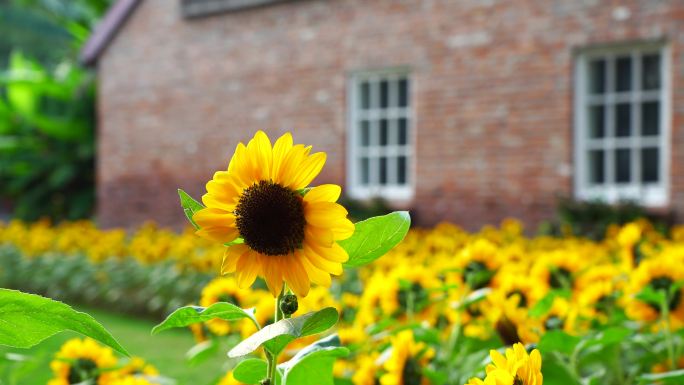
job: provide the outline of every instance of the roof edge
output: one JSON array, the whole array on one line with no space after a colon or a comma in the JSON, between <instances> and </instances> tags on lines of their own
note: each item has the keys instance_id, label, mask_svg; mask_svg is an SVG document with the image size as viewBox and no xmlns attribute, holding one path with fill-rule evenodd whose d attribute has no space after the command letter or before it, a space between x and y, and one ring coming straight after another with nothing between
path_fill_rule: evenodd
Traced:
<instances>
[{"instance_id":1,"label":"roof edge","mask_svg":"<svg viewBox=\"0 0 684 385\"><path fill-rule=\"evenodd\" d=\"M98 59L136 8L143 0L117 0L109 9L105 16L95 29L80 52L79 60L83 65L92 66L96 64Z\"/></svg>"}]
</instances>

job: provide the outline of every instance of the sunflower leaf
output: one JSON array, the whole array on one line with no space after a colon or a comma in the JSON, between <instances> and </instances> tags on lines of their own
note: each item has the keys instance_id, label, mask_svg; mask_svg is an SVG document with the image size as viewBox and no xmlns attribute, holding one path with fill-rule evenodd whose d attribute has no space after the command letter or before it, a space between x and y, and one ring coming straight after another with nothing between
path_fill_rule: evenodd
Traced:
<instances>
[{"instance_id":1,"label":"sunflower leaf","mask_svg":"<svg viewBox=\"0 0 684 385\"><path fill-rule=\"evenodd\" d=\"M256 385L258 384L267 377L267 364L263 359L250 358L239 362L233 370L233 377L241 383L252 385Z\"/></svg>"},{"instance_id":2,"label":"sunflower leaf","mask_svg":"<svg viewBox=\"0 0 684 385\"><path fill-rule=\"evenodd\" d=\"M356 223L354 234L349 238L338 242L340 246L346 250L349 256L349 260L343 265L347 267L359 267L370 263L387 253L404 239L409 229L411 223L410 214L406 211L398 211L382 216L375 217Z\"/></svg>"},{"instance_id":3,"label":"sunflower leaf","mask_svg":"<svg viewBox=\"0 0 684 385\"><path fill-rule=\"evenodd\" d=\"M153 335L165 330L181 327L185 327L197 323L205 322L214 319L220 319L228 321L233 321L246 318L250 319L257 327L259 327L251 309L243 309L233 304L225 302L217 302L206 308L197 306L186 306L177 309L173 312L162 322L153 328L151 334Z\"/></svg>"},{"instance_id":4,"label":"sunflower leaf","mask_svg":"<svg viewBox=\"0 0 684 385\"><path fill-rule=\"evenodd\" d=\"M122 354L129 356L127 352L105 328L91 316L85 313L79 312L64 303L40 296L7 289L0 289L0 341L0 345L21 348L29 348L58 333L69 330L94 339L112 348Z\"/></svg>"},{"instance_id":5,"label":"sunflower leaf","mask_svg":"<svg viewBox=\"0 0 684 385\"><path fill-rule=\"evenodd\" d=\"M298 338L304 337L324 332L337 323L339 316L336 309L329 307L316 312L311 312L301 316L288 319L284 319L265 327L241 342L232 349L228 354L229 357L234 358L246 355L252 352L262 345L272 354L276 356L285 349L288 344Z\"/></svg>"},{"instance_id":6,"label":"sunflower leaf","mask_svg":"<svg viewBox=\"0 0 684 385\"><path fill-rule=\"evenodd\" d=\"M279 366L283 373L283 385L334 385L332 372L334 363L337 358L346 357L349 353L348 349L340 346L340 341L338 335L332 335L316 342L300 350L293 358Z\"/></svg>"},{"instance_id":7,"label":"sunflower leaf","mask_svg":"<svg viewBox=\"0 0 684 385\"><path fill-rule=\"evenodd\" d=\"M195 213L205 208L201 203L197 201L184 191L182 189L178 189L179 199L180 197L180 202L186 217L189 221L195 228L195 229L199 229L199 226L194 222L192 218Z\"/></svg>"}]
</instances>

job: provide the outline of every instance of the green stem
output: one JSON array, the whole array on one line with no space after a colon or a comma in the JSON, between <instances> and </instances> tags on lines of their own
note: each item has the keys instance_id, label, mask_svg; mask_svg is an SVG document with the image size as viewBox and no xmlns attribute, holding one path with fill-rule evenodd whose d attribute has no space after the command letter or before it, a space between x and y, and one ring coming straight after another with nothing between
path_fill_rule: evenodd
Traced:
<instances>
[{"instance_id":1,"label":"green stem","mask_svg":"<svg viewBox=\"0 0 684 385\"><path fill-rule=\"evenodd\" d=\"M669 314L669 297L667 292L663 297L660 302L661 312L661 320L663 323L665 340L667 348L669 361L669 366L670 370L676 370L676 359L674 343L672 336L671 329L670 319Z\"/></svg>"},{"instance_id":2,"label":"green stem","mask_svg":"<svg viewBox=\"0 0 684 385\"><path fill-rule=\"evenodd\" d=\"M278 355L273 355L266 351L267 363L267 369L269 384L271 385L275 385L276 373L278 359ZM279 321L283 319L283 314L279 306L282 299L287 288L283 287L283 289L276 299L275 302L274 319L274 323Z\"/></svg>"}]
</instances>

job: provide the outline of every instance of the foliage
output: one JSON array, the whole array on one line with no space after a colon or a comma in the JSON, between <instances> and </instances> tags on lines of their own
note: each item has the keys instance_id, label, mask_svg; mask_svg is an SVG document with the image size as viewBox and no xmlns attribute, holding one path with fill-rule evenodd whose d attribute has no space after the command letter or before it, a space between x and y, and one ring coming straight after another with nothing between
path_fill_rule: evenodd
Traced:
<instances>
[{"instance_id":1,"label":"foliage","mask_svg":"<svg viewBox=\"0 0 684 385\"><path fill-rule=\"evenodd\" d=\"M405 330L412 330L416 343L426 345L421 374L433 384L462 384L474 376L482 376L489 349L498 349L512 338L536 345L542 354L545 384L654 384L680 381L679 360L684 347L682 294L684 227L677 226L666 237L645 220L618 227L610 227L604 240L594 241L583 238L524 237L520 223L506 220L499 228L487 227L478 233L468 233L452 225L442 224L433 229L412 229L404 242L370 265L348 270L329 290L316 286L306 298L300 298L295 318L332 306L341 322L318 342L315 335L292 340L282 352L286 362L307 347L326 346L332 356L349 354L348 360L337 360L333 366L338 383L350 384L367 372L371 381L389 373L385 362L394 348L392 338ZM7 267L48 258L57 260L46 268L29 267L15 282L34 282L35 273L44 278L46 287L56 280L49 272L69 263L70 257L94 270L109 263L134 264L159 278L160 272L151 273L156 265L175 266L176 272L172 281L187 289L186 276L219 270L218 261L211 264L203 263L205 254L217 259L221 252L190 233L175 234L150 226L129 235L113 237L115 230L101 231L86 223L51 225L38 223L28 226L15 222L0 228L0 242L5 242L4 250L14 250ZM255 309L254 316L261 326L273 322L273 298L263 285L227 295L240 298L233 306L220 303L210 310L220 318L193 325L192 331L200 344L189 355L194 365L200 365L203 358L236 347L236 339L249 337L258 330L249 319L235 320L235 314L245 314L242 309ZM256 348L231 375L253 384L254 378L243 377L244 372L263 371L263 355ZM187 316L204 322L203 312L210 304L184 309L183 321L175 326L188 326ZM199 283L192 297L175 302L178 306L200 302ZM227 333L216 334L212 322L229 319ZM103 243L114 256L107 259L93 244ZM671 277L670 290L663 290L662 273ZM51 287L68 288L70 280L65 278ZM102 290L113 291L125 280L118 280ZM100 271L100 276L113 274L118 267ZM326 353L319 366L329 371ZM286 364L278 365L278 376L284 375ZM95 288L104 284L95 280L86 284ZM77 233L92 241L80 244ZM59 274L68 277L71 273L63 271ZM491 272L476 279L484 271Z\"/></svg>"},{"instance_id":2,"label":"foliage","mask_svg":"<svg viewBox=\"0 0 684 385\"><path fill-rule=\"evenodd\" d=\"M660 231L666 231L672 224L672 218L667 215L648 213L645 208L635 203L628 201L613 205L598 201L578 201L570 199L559 199L557 206L557 218L558 222L555 226L554 233L559 234L563 231L568 231L574 235L587 237L596 240L602 239L611 225L622 225L643 218L649 219Z\"/></svg>"},{"instance_id":3,"label":"foliage","mask_svg":"<svg viewBox=\"0 0 684 385\"><path fill-rule=\"evenodd\" d=\"M0 77L0 190L0 196L10 200L14 209L13 216L27 220L34 220L44 217L56 219L77 219L91 215L94 199L94 80L91 74L73 65L63 64L51 71L17 52L12 55L9 68Z\"/></svg>"}]
</instances>

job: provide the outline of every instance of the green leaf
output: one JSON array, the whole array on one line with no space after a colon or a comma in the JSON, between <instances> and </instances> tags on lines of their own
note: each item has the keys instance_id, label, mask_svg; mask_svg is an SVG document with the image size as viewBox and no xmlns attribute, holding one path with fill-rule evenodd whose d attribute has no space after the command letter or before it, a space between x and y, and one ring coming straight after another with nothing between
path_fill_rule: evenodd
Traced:
<instances>
[{"instance_id":1,"label":"green leaf","mask_svg":"<svg viewBox=\"0 0 684 385\"><path fill-rule=\"evenodd\" d=\"M355 233L349 238L338 242L348 253L349 259L344 265L348 267L356 267L368 264L387 253L404 239L409 229L411 221L409 213L405 211L391 213L383 216L374 217L355 224Z\"/></svg>"},{"instance_id":2,"label":"green leaf","mask_svg":"<svg viewBox=\"0 0 684 385\"><path fill-rule=\"evenodd\" d=\"M638 299L648 304L658 305L666 299L666 293L662 290L658 290L654 289L651 285L647 285L636 295L636 299Z\"/></svg>"},{"instance_id":3,"label":"green leaf","mask_svg":"<svg viewBox=\"0 0 684 385\"><path fill-rule=\"evenodd\" d=\"M186 217L189 221L195 228L195 229L199 229L199 226L194 222L192 218L195 213L205 208L201 203L197 201L184 191L182 189L178 189L178 193L180 198L180 202Z\"/></svg>"},{"instance_id":4,"label":"green leaf","mask_svg":"<svg viewBox=\"0 0 684 385\"><path fill-rule=\"evenodd\" d=\"M153 328L151 332L153 335L165 330L175 328L186 327L192 324L204 322L214 319L220 319L228 321L232 321L247 318L251 320L258 327L259 327L252 311L243 309L233 304L225 302L217 302L206 308L197 306L186 306L177 309L167 317L164 321Z\"/></svg>"},{"instance_id":5,"label":"green leaf","mask_svg":"<svg viewBox=\"0 0 684 385\"><path fill-rule=\"evenodd\" d=\"M623 341L628 337L633 335L635 333L631 330L623 327L612 327L604 330L595 334L592 338L587 341L585 346L588 347L597 345L610 346Z\"/></svg>"},{"instance_id":6,"label":"green leaf","mask_svg":"<svg viewBox=\"0 0 684 385\"><path fill-rule=\"evenodd\" d=\"M220 344L215 339L211 339L199 343L190 348L186 353L185 356L191 366L194 366L205 361L209 358L213 356L218 352Z\"/></svg>"},{"instance_id":7,"label":"green leaf","mask_svg":"<svg viewBox=\"0 0 684 385\"><path fill-rule=\"evenodd\" d=\"M229 357L234 358L243 356L252 352L262 345L272 354L276 357L291 342L295 339L324 332L334 325L337 321L339 316L335 308L329 307L316 312L311 312L299 317L281 320L265 327L241 342L232 349L228 354Z\"/></svg>"},{"instance_id":8,"label":"green leaf","mask_svg":"<svg viewBox=\"0 0 684 385\"><path fill-rule=\"evenodd\" d=\"M290 360L278 366L283 372L283 385L334 385L333 374L333 366L336 359L342 357L348 356L350 350L339 346L340 342L338 335L333 335L316 342L306 347L299 352Z\"/></svg>"},{"instance_id":9,"label":"green leaf","mask_svg":"<svg viewBox=\"0 0 684 385\"><path fill-rule=\"evenodd\" d=\"M233 370L233 377L241 383L252 385L256 385L258 384L267 377L267 364L263 359L250 358L240 362Z\"/></svg>"},{"instance_id":10,"label":"green leaf","mask_svg":"<svg viewBox=\"0 0 684 385\"><path fill-rule=\"evenodd\" d=\"M0 289L0 340L0 344L20 348L30 348L51 336L63 331L70 330L94 339L127 356L128 352L124 349L104 327L88 314L76 311L66 304L40 296L7 289Z\"/></svg>"},{"instance_id":11,"label":"green leaf","mask_svg":"<svg viewBox=\"0 0 684 385\"><path fill-rule=\"evenodd\" d=\"M538 345L540 351L548 353L555 351L568 355L572 353L576 345L580 342L580 338L568 334L560 330L551 330L543 335Z\"/></svg>"}]
</instances>

